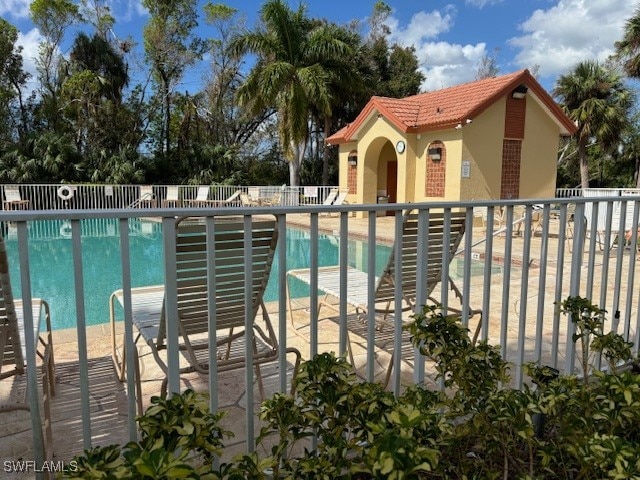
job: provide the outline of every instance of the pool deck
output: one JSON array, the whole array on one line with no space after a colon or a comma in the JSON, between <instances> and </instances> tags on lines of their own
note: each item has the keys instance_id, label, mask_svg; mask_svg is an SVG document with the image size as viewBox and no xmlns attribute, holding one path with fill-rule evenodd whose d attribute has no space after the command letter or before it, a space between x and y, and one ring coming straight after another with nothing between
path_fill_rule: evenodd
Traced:
<instances>
[{"instance_id":1,"label":"pool deck","mask_svg":"<svg viewBox=\"0 0 640 480\"><path fill-rule=\"evenodd\" d=\"M87 328L90 395L91 432L94 446L127 442L127 410L125 386L117 380L112 364L109 325L105 323ZM57 391L52 403L53 430L56 461L68 461L83 450L77 334L74 330L57 330L54 334ZM244 440L246 401L244 393L244 370L220 373L220 409L226 411L224 426L235 433L235 437L226 443L225 457L245 450ZM13 412L0 415L0 461L32 458L32 441L28 412ZM142 358L143 399L147 406L151 395L159 393L162 375L145 346L140 346ZM356 367L362 376L366 359L364 326L350 322L350 335ZM318 351L337 351L338 326L334 318L326 318L323 314ZM0 383L0 400L16 397L24 393L24 379L6 379ZM376 373L380 379L384 377L390 356L385 339L376 342ZM520 307L520 277L516 274L511 283L511 291L517 294L508 300L509 315L516 324ZM378 240L385 243L393 243L393 217L379 217L377 222ZM555 296L556 257L549 255L545 295ZM278 377L276 364L263 367L267 395L276 391ZM289 324L287 342L301 351L303 359L309 358L309 343L293 332ZM368 233L367 220L349 217L349 234L366 238ZM499 343L500 319L490 314L483 315L489 323L489 341L493 344ZM339 230L339 217L323 217L319 219L322 232L333 233ZM483 277L471 279L471 305L475 306L482 292ZM507 346L508 358L515 354L517 343L517 325L508 329ZM183 385L198 389L206 389L206 380L195 374L185 377ZM287 223L292 226L308 227L310 216L292 214ZM501 279L495 279L496 286L492 291L492 305L502 304ZM412 378L411 357L403 362L403 383L410 383ZM526 329L526 348L531 352L536 333L534 324ZM530 285L537 285L539 274L535 266L536 258L532 258L529 279ZM522 256L522 237L513 237L513 257ZM555 219L551 229L549 253L557 251L553 233L559 227ZM308 313L304 307L294 311L295 318L301 322L308 321ZM505 236L495 236L494 252L504 251ZM533 256L540 253L540 236L533 236L531 252ZM273 323L277 329L277 301L268 305ZM537 293L535 297L527 298L527 310L536 311ZM551 322L547 322L542 331L545 337L551 338ZM552 316L553 300L546 302L545 316ZM484 237L482 228L474 229L474 240ZM2 478L31 478L32 474L16 475ZM560 328L562 342L566 332L565 326ZM260 402L260 397L255 387L255 401ZM475 249L484 253L484 244ZM549 354L546 342L542 351ZM407 347L407 357L411 356Z\"/></svg>"}]
</instances>

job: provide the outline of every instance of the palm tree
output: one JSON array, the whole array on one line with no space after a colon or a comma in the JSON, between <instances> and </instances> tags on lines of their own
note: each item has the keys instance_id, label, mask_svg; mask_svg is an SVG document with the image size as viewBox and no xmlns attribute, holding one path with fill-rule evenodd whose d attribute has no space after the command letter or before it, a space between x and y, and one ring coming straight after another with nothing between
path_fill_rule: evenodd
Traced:
<instances>
[{"instance_id":1,"label":"palm tree","mask_svg":"<svg viewBox=\"0 0 640 480\"><path fill-rule=\"evenodd\" d=\"M307 18L305 8L302 4L294 12L281 0L269 0L262 7L260 13L262 25L255 30L239 36L232 41L231 49L238 54L251 53L257 56L257 61L238 91L238 102L256 114L271 109L277 114L280 147L289 164L291 186L299 186L299 169L306 150L308 135L309 112L313 106L323 113L331 112L331 83L333 78L328 67L332 60L350 57L350 47L341 40L325 33L326 25L318 25Z\"/></svg>"},{"instance_id":2,"label":"palm tree","mask_svg":"<svg viewBox=\"0 0 640 480\"><path fill-rule=\"evenodd\" d=\"M615 44L616 50L616 55L618 59L622 60L624 69L627 75L634 78L640 78L640 7L638 7L631 18L625 23L623 39Z\"/></svg>"},{"instance_id":3,"label":"palm tree","mask_svg":"<svg viewBox=\"0 0 640 480\"><path fill-rule=\"evenodd\" d=\"M565 112L576 124L578 128L576 134L580 167L581 184L582 188L588 188L589 184L587 145L589 139L594 138L600 145L604 152L617 145L628 120L628 113L633 101L633 96L630 90L625 86L621 75L613 69L604 66L595 61L585 61L576 65L570 73L560 76L557 81L553 93L559 98L561 106Z\"/></svg>"}]
</instances>

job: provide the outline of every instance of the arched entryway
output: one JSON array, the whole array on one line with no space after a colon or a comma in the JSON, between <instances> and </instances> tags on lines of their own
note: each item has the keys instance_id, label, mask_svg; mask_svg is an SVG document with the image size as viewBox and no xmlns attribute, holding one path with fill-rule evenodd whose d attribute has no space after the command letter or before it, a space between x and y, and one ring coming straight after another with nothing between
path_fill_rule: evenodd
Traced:
<instances>
[{"instance_id":1,"label":"arched entryway","mask_svg":"<svg viewBox=\"0 0 640 480\"><path fill-rule=\"evenodd\" d=\"M389 203L396 203L398 200L398 157L393 143L385 137L379 137L370 143L364 156L363 169L363 194L362 201L365 203L378 203L385 200Z\"/></svg>"}]
</instances>

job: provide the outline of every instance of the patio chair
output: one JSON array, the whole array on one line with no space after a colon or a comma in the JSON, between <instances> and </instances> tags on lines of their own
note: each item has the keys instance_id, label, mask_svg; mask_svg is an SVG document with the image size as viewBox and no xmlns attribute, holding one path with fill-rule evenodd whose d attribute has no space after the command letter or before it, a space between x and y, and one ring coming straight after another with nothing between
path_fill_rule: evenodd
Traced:
<instances>
[{"instance_id":1,"label":"patio chair","mask_svg":"<svg viewBox=\"0 0 640 480\"><path fill-rule=\"evenodd\" d=\"M418 227L418 215L407 212L404 216L401 244L402 254L402 284L400 290L395 286L394 246L382 273L375 281L375 313L382 315L383 324L394 312L396 295L402 295L403 311L414 311L417 291ZM429 217L428 234L428 251L426 279L426 296L429 300L438 303L432 294L442 277L444 245L444 230L446 226L443 214L431 213ZM348 265L346 300L347 304L354 308L356 313L362 320L366 320L368 308L368 273ZM318 267L318 290L325 294L318 304L318 317L322 307L325 306L337 311L336 305L330 298L340 299L340 270L345 267L337 265ZM451 214L450 233L450 240L448 245L449 259L453 258L463 237L465 228L465 212ZM294 320L292 298L290 292L290 279L296 279L308 285L311 285L311 269L295 269L287 272L287 294L290 320L295 333L309 341L300 331ZM479 335L482 319L482 310L470 309L469 316L481 315L474 334L474 343ZM449 287L461 302L462 294L452 279L448 277ZM455 314L461 314L462 310L448 306L448 310Z\"/></svg>"},{"instance_id":2,"label":"patio chair","mask_svg":"<svg viewBox=\"0 0 640 480\"><path fill-rule=\"evenodd\" d=\"M236 190L234 193L224 200L219 201L217 202L217 206L239 206L241 202L240 197L241 193L242 195L242 190Z\"/></svg>"},{"instance_id":3,"label":"patio chair","mask_svg":"<svg viewBox=\"0 0 640 480\"><path fill-rule=\"evenodd\" d=\"M249 195L246 193L242 192L239 194L241 206L246 207L256 206L260 206L260 202L256 200L251 199Z\"/></svg>"},{"instance_id":4,"label":"patio chair","mask_svg":"<svg viewBox=\"0 0 640 480\"><path fill-rule=\"evenodd\" d=\"M484 206L477 206L473 208L473 214L475 218L480 218L481 220L483 229L486 231L489 223L488 212L488 207ZM499 207L495 207L493 212L492 219L493 231L494 233L503 227L503 215L501 210Z\"/></svg>"},{"instance_id":5,"label":"patio chair","mask_svg":"<svg viewBox=\"0 0 640 480\"><path fill-rule=\"evenodd\" d=\"M20 193L18 185L5 185L4 190L5 195L5 199L3 202L3 210L21 210L28 209L30 205L30 200L22 199Z\"/></svg>"},{"instance_id":6,"label":"patio chair","mask_svg":"<svg viewBox=\"0 0 640 480\"><path fill-rule=\"evenodd\" d=\"M272 206L276 206L281 204L282 202L282 198L286 189L286 184L283 184L274 194L271 198L262 201L262 205Z\"/></svg>"},{"instance_id":7,"label":"patio chair","mask_svg":"<svg viewBox=\"0 0 640 480\"><path fill-rule=\"evenodd\" d=\"M157 208L157 200L153 191L153 187L150 185L141 185L140 188L140 195L137 204L138 208Z\"/></svg>"},{"instance_id":8,"label":"patio chair","mask_svg":"<svg viewBox=\"0 0 640 480\"><path fill-rule=\"evenodd\" d=\"M209 199L209 186L199 186L197 191L197 195L195 199L187 199L183 200L185 206L198 207L217 206L218 201Z\"/></svg>"},{"instance_id":9,"label":"patio chair","mask_svg":"<svg viewBox=\"0 0 640 480\"><path fill-rule=\"evenodd\" d=\"M13 299L5 241L0 236L0 380L25 375L26 367L24 355L25 349L24 314L22 301ZM46 459L51 460L53 456L53 439L51 427L50 399L55 393L55 388L53 347L49 306L44 300L33 298L32 303L32 308L36 354L42 361L41 370L44 423L43 448ZM30 404L24 399L14 399L10 401L6 399L0 400L0 413L22 410L31 411ZM40 330L44 326L46 332Z\"/></svg>"},{"instance_id":10,"label":"patio chair","mask_svg":"<svg viewBox=\"0 0 640 480\"><path fill-rule=\"evenodd\" d=\"M162 202L162 208L178 208L181 206L181 202L179 198L179 186L172 185L174 186L167 186L166 195L165 199Z\"/></svg>"},{"instance_id":11,"label":"patio chair","mask_svg":"<svg viewBox=\"0 0 640 480\"><path fill-rule=\"evenodd\" d=\"M264 390L260 368L261 364L276 360L279 355L278 342L263 300L278 237L275 220L254 220L250 231L245 232L243 221L216 221L214 244L208 245L205 225L192 219L177 220L176 254L177 268L177 300L179 328L179 343L182 356L180 360L180 373L197 372L203 374L208 373L209 355L216 357L218 372L245 367L245 347L237 341L245 338L245 274L246 254L244 248L244 235L251 235L252 285L250 312L254 331L253 360L260 393L264 399ZM165 374L161 394L166 393L168 367L160 352L166 348L166 318L164 285L133 288L131 292L132 304L132 322L137 331L136 343L143 341L149 346L156 362ZM116 304L123 305L123 290L116 290L109 299L113 361L120 380L124 381L126 373L124 347L116 345L115 312ZM207 250L215 253L215 269L211 288L215 287L215 300L217 351L208 352L210 290L207 284ZM142 412L139 358L135 358L138 397L138 410ZM287 352L296 354L294 375L300 360L300 353L291 347ZM258 310L262 311L262 322L257 323ZM132 351L138 357L137 348Z\"/></svg>"},{"instance_id":12,"label":"patio chair","mask_svg":"<svg viewBox=\"0 0 640 480\"><path fill-rule=\"evenodd\" d=\"M332 203L328 205L344 205L349 203L345 200L348 195L348 191L340 191L336 196ZM320 216L333 216L335 212L322 212L321 211Z\"/></svg>"}]
</instances>

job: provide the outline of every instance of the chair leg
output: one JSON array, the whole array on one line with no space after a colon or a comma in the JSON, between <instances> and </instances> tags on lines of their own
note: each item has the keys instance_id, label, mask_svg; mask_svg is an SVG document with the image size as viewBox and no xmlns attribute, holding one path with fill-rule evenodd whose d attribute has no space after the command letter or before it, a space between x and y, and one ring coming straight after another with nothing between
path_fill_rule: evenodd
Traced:
<instances>
[{"instance_id":1,"label":"chair leg","mask_svg":"<svg viewBox=\"0 0 640 480\"><path fill-rule=\"evenodd\" d=\"M43 437L45 460L53 460L54 453L53 448L52 419L51 416L51 398L53 395L53 388L52 390L53 379L50 377L51 371L49 363L52 358L50 350L45 352L44 358L44 362L42 366L42 385L43 393L44 427Z\"/></svg>"}]
</instances>

